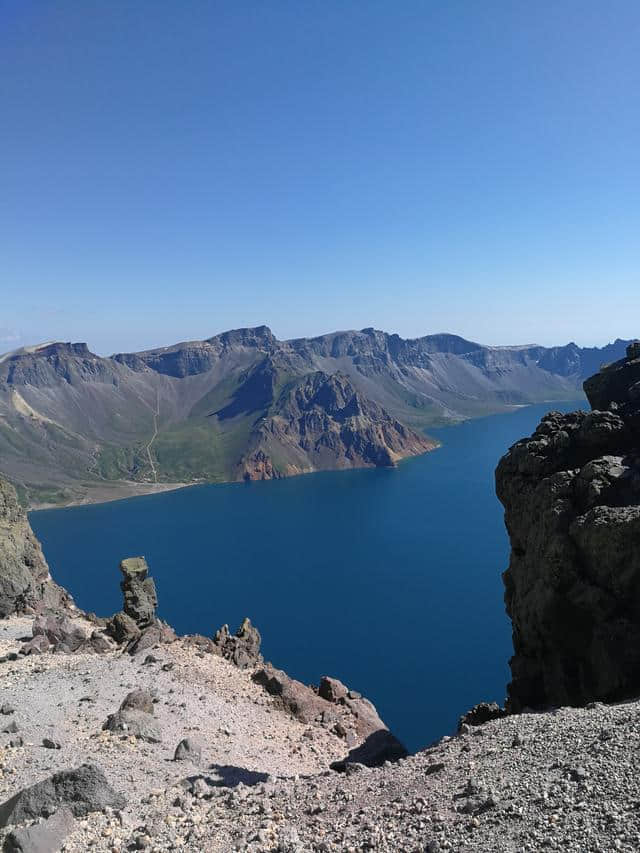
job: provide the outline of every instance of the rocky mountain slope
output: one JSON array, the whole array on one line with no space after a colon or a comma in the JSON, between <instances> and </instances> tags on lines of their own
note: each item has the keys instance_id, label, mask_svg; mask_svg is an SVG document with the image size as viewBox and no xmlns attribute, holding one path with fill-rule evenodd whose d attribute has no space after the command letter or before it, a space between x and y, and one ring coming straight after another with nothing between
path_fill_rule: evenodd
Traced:
<instances>
[{"instance_id":1,"label":"rocky mountain slope","mask_svg":"<svg viewBox=\"0 0 640 853\"><path fill-rule=\"evenodd\" d=\"M640 344L630 344L626 356L585 381L585 392L595 411L546 415L532 437L518 442L501 461L496 473L497 493L505 508L505 518L511 541L511 561L505 576L507 610L513 622L514 653L509 698L511 709L567 704L581 705L592 699L611 701L637 696L640 691L640 388Z\"/></svg>"},{"instance_id":2,"label":"rocky mountain slope","mask_svg":"<svg viewBox=\"0 0 640 853\"><path fill-rule=\"evenodd\" d=\"M318 469L394 464L398 459L433 448L422 432L431 425L506 409L510 405L576 396L584 377L603 362L621 356L625 345L621 340L603 349L522 347L488 348L452 335L436 335L410 340L371 329L279 342L267 327L232 331L207 339L144 352L98 357L83 344L49 343L0 356L0 470L19 487L21 500L34 504L101 500L165 488L173 484L284 476Z\"/></svg>"}]
</instances>

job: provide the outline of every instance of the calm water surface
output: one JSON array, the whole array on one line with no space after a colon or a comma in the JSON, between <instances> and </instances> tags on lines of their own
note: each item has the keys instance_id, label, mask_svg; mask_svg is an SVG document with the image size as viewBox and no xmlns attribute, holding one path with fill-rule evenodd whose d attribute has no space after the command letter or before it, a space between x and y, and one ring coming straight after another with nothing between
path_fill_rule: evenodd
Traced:
<instances>
[{"instance_id":1,"label":"calm water surface","mask_svg":"<svg viewBox=\"0 0 640 853\"><path fill-rule=\"evenodd\" d=\"M262 630L264 656L304 682L317 683L321 675L332 674L371 699L390 728L414 751L453 729L459 715L480 700L504 700L511 649L510 627L504 612L501 573L507 565L508 545L492 477L497 460L516 439L531 433L542 415L551 408L570 411L583 403L538 405L432 432L444 443L437 451L402 463L399 468L323 473L274 482L204 486L105 504L31 513L32 526L42 542L55 579L70 590L79 606L106 616L121 608L119 560L126 556L145 554L158 587L160 615L182 633L212 634L225 621L235 629L246 614Z\"/></svg>"}]
</instances>

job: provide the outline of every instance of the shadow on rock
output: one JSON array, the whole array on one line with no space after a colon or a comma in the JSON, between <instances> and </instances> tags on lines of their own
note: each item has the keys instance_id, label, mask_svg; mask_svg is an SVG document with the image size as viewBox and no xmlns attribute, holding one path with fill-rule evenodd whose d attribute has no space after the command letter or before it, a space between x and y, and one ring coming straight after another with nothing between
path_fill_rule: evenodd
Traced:
<instances>
[{"instance_id":1,"label":"shadow on rock","mask_svg":"<svg viewBox=\"0 0 640 853\"><path fill-rule=\"evenodd\" d=\"M381 766L386 761L396 761L407 756L407 750L387 729L381 729L374 732L366 738L362 744L350 750L344 759L331 763L331 769L343 772L348 764L359 764L368 767L374 767Z\"/></svg>"},{"instance_id":2,"label":"shadow on rock","mask_svg":"<svg viewBox=\"0 0 640 853\"><path fill-rule=\"evenodd\" d=\"M262 772L252 771L245 768L229 765L222 765L212 764L210 768L212 774L209 778L210 784L221 787L235 787L241 783L247 786L252 786L268 780L268 774Z\"/></svg>"}]
</instances>

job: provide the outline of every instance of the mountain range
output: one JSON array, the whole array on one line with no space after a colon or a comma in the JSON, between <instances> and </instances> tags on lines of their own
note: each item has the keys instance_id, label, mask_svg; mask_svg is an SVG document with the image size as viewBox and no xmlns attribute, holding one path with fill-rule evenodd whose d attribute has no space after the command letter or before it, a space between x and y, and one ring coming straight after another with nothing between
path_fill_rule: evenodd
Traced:
<instances>
[{"instance_id":1,"label":"mountain range","mask_svg":"<svg viewBox=\"0 0 640 853\"><path fill-rule=\"evenodd\" d=\"M192 341L147 351L102 357L91 352L86 344L53 342L24 348L0 356L0 470L17 486L22 502L29 505L56 504L115 498L164 488L179 483L269 479L324 469L394 465L399 459L432 450L437 444L424 433L430 427L506 410L513 406L582 396L582 381L606 363L623 357L628 341L617 340L603 348L521 346L489 347L446 333L409 340L370 328L285 341L277 340L267 326L229 331L202 341Z\"/></svg>"}]
</instances>

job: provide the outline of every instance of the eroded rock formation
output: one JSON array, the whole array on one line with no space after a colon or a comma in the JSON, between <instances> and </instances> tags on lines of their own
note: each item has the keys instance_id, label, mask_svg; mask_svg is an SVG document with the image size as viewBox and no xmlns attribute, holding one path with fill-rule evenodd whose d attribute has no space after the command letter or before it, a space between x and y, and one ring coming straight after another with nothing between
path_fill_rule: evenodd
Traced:
<instances>
[{"instance_id":1,"label":"eroded rock formation","mask_svg":"<svg viewBox=\"0 0 640 853\"><path fill-rule=\"evenodd\" d=\"M514 655L511 661L512 680L508 688L509 710L556 705L581 705L593 700L611 701L640 694L640 344L629 345L626 358L606 367L583 384L593 412L551 413L544 417L532 437L517 442L499 463L496 474L497 495L505 507L505 520L511 541L510 565L504 575L506 608L513 622Z\"/></svg>"},{"instance_id":2,"label":"eroded rock formation","mask_svg":"<svg viewBox=\"0 0 640 853\"><path fill-rule=\"evenodd\" d=\"M154 580L149 575L148 566L144 557L134 557L121 560L120 567L123 577L121 584L123 595L123 611L118 612L107 622L106 629L108 635L127 648L132 653L143 651L158 643L171 642L177 637L172 629L156 617L157 595Z\"/></svg>"},{"instance_id":3,"label":"eroded rock formation","mask_svg":"<svg viewBox=\"0 0 640 853\"><path fill-rule=\"evenodd\" d=\"M216 633L213 642L216 652L242 669L254 666L263 660L260 653L261 635L248 618L245 618L235 635L231 634L227 624L223 625Z\"/></svg>"}]
</instances>

